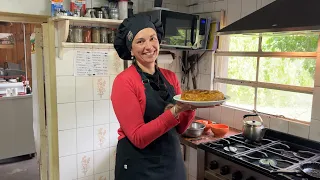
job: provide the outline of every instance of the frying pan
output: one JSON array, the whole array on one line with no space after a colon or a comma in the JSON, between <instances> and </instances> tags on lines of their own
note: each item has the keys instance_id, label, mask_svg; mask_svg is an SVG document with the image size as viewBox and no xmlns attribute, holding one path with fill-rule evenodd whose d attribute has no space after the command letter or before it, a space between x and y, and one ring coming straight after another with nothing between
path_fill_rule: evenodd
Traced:
<instances>
[{"instance_id":1,"label":"frying pan","mask_svg":"<svg viewBox=\"0 0 320 180\"><path fill-rule=\"evenodd\" d=\"M272 171L275 173L287 173L294 174L301 173L313 179L320 179L320 163L312 162L308 163L304 163L299 166L299 170L282 170Z\"/></svg>"}]
</instances>

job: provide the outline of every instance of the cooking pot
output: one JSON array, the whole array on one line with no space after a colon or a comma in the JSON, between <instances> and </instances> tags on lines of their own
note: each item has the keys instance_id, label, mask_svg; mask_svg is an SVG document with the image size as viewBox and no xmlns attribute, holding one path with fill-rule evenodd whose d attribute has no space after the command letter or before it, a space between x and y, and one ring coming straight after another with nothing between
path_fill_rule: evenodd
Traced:
<instances>
[{"instance_id":1,"label":"cooking pot","mask_svg":"<svg viewBox=\"0 0 320 180\"><path fill-rule=\"evenodd\" d=\"M264 136L266 129L263 125L263 121L261 117L257 114L248 114L243 116L243 132L242 132L245 139L246 139L253 142L257 142L261 141ZM259 121L255 120L251 120L245 121L245 118L250 117L252 116L259 116L257 117L261 120Z\"/></svg>"}]
</instances>

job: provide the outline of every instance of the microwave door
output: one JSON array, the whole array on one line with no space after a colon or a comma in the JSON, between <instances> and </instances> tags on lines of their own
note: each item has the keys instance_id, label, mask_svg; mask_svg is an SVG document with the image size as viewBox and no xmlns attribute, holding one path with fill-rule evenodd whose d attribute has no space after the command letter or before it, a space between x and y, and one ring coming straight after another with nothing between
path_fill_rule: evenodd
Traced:
<instances>
[{"instance_id":1,"label":"microwave door","mask_svg":"<svg viewBox=\"0 0 320 180\"><path fill-rule=\"evenodd\" d=\"M165 34L164 39L165 39L164 43L165 45L178 46L185 46L190 48L191 47L195 44L195 37L197 25L197 16L189 14L175 12L167 11L162 11L161 20L163 22Z\"/></svg>"}]
</instances>

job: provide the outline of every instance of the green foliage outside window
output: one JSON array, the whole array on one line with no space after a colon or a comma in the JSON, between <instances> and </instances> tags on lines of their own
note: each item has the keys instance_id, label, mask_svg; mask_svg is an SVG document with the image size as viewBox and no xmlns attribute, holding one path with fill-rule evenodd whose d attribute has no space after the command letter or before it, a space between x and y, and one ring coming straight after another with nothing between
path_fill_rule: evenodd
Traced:
<instances>
[{"instance_id":1,"label":"green foliage outside window","mask_svg":"<svg viewBox=\"0 0 320 180\"><path fill-rule=\"evenodd\" d=\"M264 58L260 58L258 81L263 82L308 87L314 87L314 79L316 60L308 58L278 58L272 57ZM312 100L312 95L300 93L296 93L262 88L258 88L257 103L257 110L262 112L266 111L271 114L284 115L287 117L306 121L310 121ZM292 35L290 36L268 36L262 38L262 52L316 52L318 40L318 35ZM227 78L245 80L256 81L256 76L257 64L256 57L228 57L228 69ZM227 85L227 94L233 98L227 103L234 105L239 105L246 108L252 109L253 107L254 91L245 86ZM234 36L230 38L229 51L241 51L258 52L258 37L242 37Z\"/></svg>"}]
</instances>

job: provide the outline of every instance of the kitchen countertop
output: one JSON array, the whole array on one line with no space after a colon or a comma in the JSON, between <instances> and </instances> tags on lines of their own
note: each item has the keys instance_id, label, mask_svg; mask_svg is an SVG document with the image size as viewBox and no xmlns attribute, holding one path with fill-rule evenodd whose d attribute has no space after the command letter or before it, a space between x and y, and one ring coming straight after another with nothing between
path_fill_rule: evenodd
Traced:
<instances>
[{"instance_id":1,"label":"kitchen countertop","mask_svg":"<svg viewBox=\"0 0 320 180\"><path fill-rule=\"evenodd\" d=\"M241 133L242 132L238 130L233 128L230 128L228 133L225 136L221 137L215 137L213 133L210 131L209 133L205 133L199 137L195 138L191 138L185 137L182 135L180 137L180 142L185 145L189 146L196 149L197 147L200 143L204 143L212 141L215 141L222 138L227 137Z\"/></svg>"}]
</instances>

